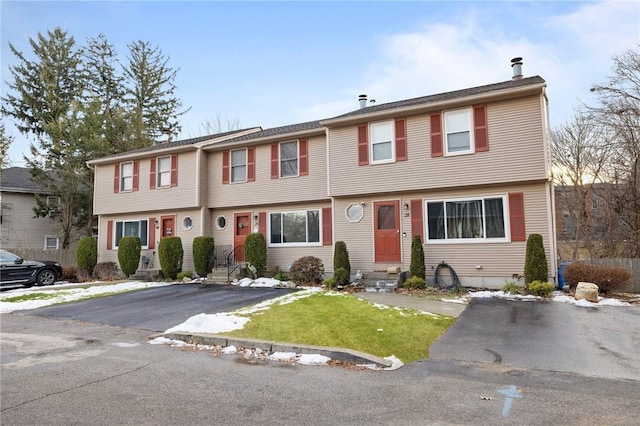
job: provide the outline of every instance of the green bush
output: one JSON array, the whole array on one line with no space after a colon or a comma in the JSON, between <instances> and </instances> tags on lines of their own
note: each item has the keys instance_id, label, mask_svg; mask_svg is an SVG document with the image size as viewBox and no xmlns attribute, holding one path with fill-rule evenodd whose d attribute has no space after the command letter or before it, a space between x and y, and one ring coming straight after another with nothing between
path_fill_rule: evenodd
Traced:
<instances>
[{"instance_id":1,"label":"green bush","mask_svg":"<svg viewBox=\"0 0 640 426\"><path fill-rule=\"evenodd\" d=\"M544 249L542 235L538 234L530 234L527 240L526 249L526 254L524 272L525 285L535 281L541 281L546 282L548 278L548 266Z\"/></svg>"},{"instance_id":2,"label":"green bush","mask_svg":"<svg viewBox=\"0 0 640 426\"><path fill-rule=\"evenodd\" d=\"M109 281L117 280L121 278L118 272L118 268L116 262L103 262L101 263L97 263L93 270L94 275L98 280Z\"/></svg>"},{"instance_id":3,"label":"green bush","mask_svg":"<svg viewBox=\"0 0 640 426\"><path fill-rule=\"evenodd\" d=\"M623 286L630 279L632 275L630 271L624 268L604 265L594 265L582 263L575 263L565 266L564 273L565 281L573 291L579 282L587 282L595 284L599 287L599 292L606 293L615 290Z\"/></svg>"},{"instance_id":4,"label":"green bush","mask_svg":"<svg viewBox=\"0 0 640 426\"><path fill-rule=\"evenodd\" d=\"M340 268L344 268L347 272L347 275L350 275L351 269L348 251L346 245L343 241L337 241L335 244L333 264L333 270L336 271Z\"/></svg>"},{"instance_id":5,"label":"green bush","mask_svg":"<svg viewBox=\"0 0 640 426\"><path fill-rule=\"evenodd\" d=\"M141 241L139 237L135 236L125 236L120 239L118 246L118 259L120 268L126 277L136 272L140 260L141 252Z\"/></svg>"},{"instance_id":6,"label":"green bush","mask_svg":"<svg viewBox=\"0 0 640 426\"><path fill-rule=\"evenodd\" d=\"M338 267L334 272L335 283L337 287L338 286L344 287L349 285L349 283L350 275L348 270L342 267Z\"/></svg>"},{"instance_id":7,"label":"green bush","mask_svg":"<svg viewBox=\"0 0 640 426\"><path fill-rule=\"evenodd\" d=\"M182 271L183 257L183 249L180 237L163 237L158 244L158 254L162 272L166 278L173 280L177 278L177 274Z\"/></svg>"},{"instance_id":8,"label":"green bush","mask_svg":"<svg viewBox=\"0 0 640 426\"><path fill-rule=\"evenodd\" d=\"M177 274L177 279L182 281L185 278L193 279L193 273L190 271L183 271Z\"/></svg>"},{"instance_id":9,"label":"green bush","mask_svg":"<svg viewBox=\"0 0 640 426\"><path fill-rule=\"evenodd\" d=\"M213 268L213 260L215 246L213 237L204 236L194 237L192 246L193 250L193 257L195 272L202 277L206 276Z\"/></svg>"},{"instance_id":10,"label":"green bush","mask_svg":"<svg viewBox=\"0 0 640 426\"><path fill-rule=\"evenodd\" d=\"M410 267L410 275L413 277L418 277L424 280L426 276L424 256L424 250L421 238L419 235L415 235L412 240L411 254Z\"/></svg>"},{"instance_id":11,"label":"green bush","mask_svg":"<svg viewBox=\"0 0 640 426\"><path fill-rule=\"evenodd\" d=\"M336 286L336 281L335 277L329 277L323 281L323 285L328 289L334 289Z\"/></svg>"},{"instance_id":12,"label":"green bush","mask_svg":"<svg viewBox=\"0 0 640 426\"><path fill-rule=\"evenodd\" d=\"M277 271L275 275L274 274L274 279L281 281L287 281L289 278L287 273L282 271Z\"/></svg>"},{"instance_id":13,"label":"green bush","mask_svg":"<svg viewBox=\"0 0 640 426\"><path fill-rule=\"evenodd\" d=\"M289 273L295 282L301 284L318 284L323 282L324 267L323 262L319 258L312 256L305 256L294 261L291 266Z\"/></svg>"},{"instance_id":14,"label":"green bush","mask_svg":"<svg viewBox=\"0 0 640 426\"><path fill-rule=\"evenodd\" d=\"M266 271L267 263L267 250L265 238L261 233L252 233L247 236L244 244L245 260L252 265L256 270L256 277L263 277Z\"/></svg>"},{"instance_id":15,"label":"green bush","mask_svg":"<svg viewBox=\"0 0 640 426\"><path fill-rule=\"evenodd\" d=\"M536 296L540 296L544 297L550 295L555 289L555 285L551 283L544 281L533 281L527 285L527 289L529 293Z\"/></svg>"},{"instance_id":16,"label":"green bush","mask_svg":"<svg viewBox=\"0 0 640 426\"><path fill-rule=\"evenodd\" d=\"M93 269L97 263L98 250L97 239L87 236L81 238L78 244L76 252L76 259L77 267L85 273L91 276L93 272Z\"/></svg>"},{"instance_id":17,"label":"green bush","mask_svg":"<svg viewBox=\"0 0 640 426\"><path fill-rule=\"evenodd\" d=\"M515 295L522 295L524 294L524 290L520 285L515 282L511 281L513 282L508 282L503 285L501 289L504 293Z\"/></svg>"},{"instance_id":18,"label":"green bush","mask_svg":"<svg viewBox=\"0 0 640 426\"><path fill-rule=\"evenodd\" d=\"M426 286L425 279L418 276L412 276L404 282L403 286L407 289L424 289Z\"/></svg>"}]
</instances>

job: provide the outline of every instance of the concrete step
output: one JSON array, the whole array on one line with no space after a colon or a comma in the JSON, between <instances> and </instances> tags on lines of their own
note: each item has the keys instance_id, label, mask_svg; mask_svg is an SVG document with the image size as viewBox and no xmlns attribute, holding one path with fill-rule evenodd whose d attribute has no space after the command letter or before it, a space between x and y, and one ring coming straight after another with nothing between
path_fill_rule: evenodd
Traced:
<instances>
[{"instance_id":1,"label":"concrete step","mask_svg":"<svg viewBox=\"0 0 640 426\"><path fill-rule=\"evenodd\" d=\"M371 292L388 293L393 292L400 286L400 282L402 277L400 273L391 274L386 272L365 272L362 277L361 284L364 287L366 292Z\"/></svg>"},{"instance_id":2,"label":"concrete step","mask_svg":"<svg viewBox=\"0 0 640 426\"><path fill-rule=\"evenodd\" d=\"M133 280L144 281L150 282L159 280L161 277L161 273L160 269L138 269L135 273L129 276L128 278Z\"/></svg>"}]
</instances>

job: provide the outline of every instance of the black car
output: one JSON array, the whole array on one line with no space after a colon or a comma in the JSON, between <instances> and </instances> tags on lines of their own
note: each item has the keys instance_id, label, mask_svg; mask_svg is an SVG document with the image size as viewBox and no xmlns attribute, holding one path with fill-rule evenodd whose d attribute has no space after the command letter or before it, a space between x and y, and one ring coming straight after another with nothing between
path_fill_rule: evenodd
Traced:
<instances>
[{"instance_id":1,"label":"black car","mask_svg":"<svg viewBox=\"0 0 640 426\"><path fill-rule=\"evenodd\" d=\"M50 261L33 261L25 260L18 256L5 250L0 250L0 286L16 285L21 284L28 287L35 284L41 286L54 284L62 274L62 268L58 262Z\"/></svg>"}]
</instances>

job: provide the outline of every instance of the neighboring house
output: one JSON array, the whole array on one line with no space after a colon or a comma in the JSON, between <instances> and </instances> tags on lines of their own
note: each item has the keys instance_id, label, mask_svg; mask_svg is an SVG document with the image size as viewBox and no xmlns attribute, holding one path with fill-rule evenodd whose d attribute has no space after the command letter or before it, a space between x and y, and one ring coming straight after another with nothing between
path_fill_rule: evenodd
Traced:
<instances>
[{"instance_id":1,"label":"neighboring house","mask_svg":"<svg viewBox=\"0 0 640 426\"><path fill-rule=\"evenodd\" d=\"M2 175L0 179L0 247L7 249L59 249L60 245L57 222L48 218L36 218L33 209L37 206L36 199L36 194L46 198L49 204L58 204L58 197L48 196L39 185L32 181L29 169L21 167L11 167L2 170Z\"/></svg>"},{"instance_id":2,"label":"neighboring house","mask_svg":"<svg viewBox=\"0 0 640 426\"><path fill-rule=\"evenodd\" d=\"M361 108L339 117L263 130L259 128L158 145L125 154L89 161L96 173L95 213L99 215L99 261L117 260L117 242L122 235L140 234L147 254L157 259L153 252L161 236L180 235L185 251L184 270L193 270L191 243L196 235L214 236L216 246L239 247L250 232L262 232L268 244L268 267L286 270L294 260L309 254L321 258L327 272L332 272L333 242L344 241L349 251L352 270L366 272L409 269L412 235L422 236L428 275L443 261L451 265L465 286L497 287L523 274L527 236L532 233L542 234L549 266L550 280L557 275L553 194L550 170L548 117L545 80L536 76L473 88L366 107L366 99L361 99ZM160 173L166 173L166 181L161 182Z\"/></svg>"}]
</instances>

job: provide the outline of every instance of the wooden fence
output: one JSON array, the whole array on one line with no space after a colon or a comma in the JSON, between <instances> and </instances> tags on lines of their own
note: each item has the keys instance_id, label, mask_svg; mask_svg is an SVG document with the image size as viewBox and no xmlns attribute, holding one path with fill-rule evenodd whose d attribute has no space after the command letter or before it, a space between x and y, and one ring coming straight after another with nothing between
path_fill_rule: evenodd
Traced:
<instances>
[{"instance_id":1,"label":"wooden fence","mask_svg":"<svg viewBox=\"0 0 640 426\"><path fill-rule=\"evenodd\" d=\"M640 293L640 258L626 259L619 258L621 259L591 259L584 262L596 265L603 265L621 267L630 270L633 275L626 286L620 289L620 291L625 292Z\"/></svg>"},{"instance_id":2,"label":"wooden fence","mask_svg":"<svg viewBox=\"0 0 640 426\"><path fill-rule=\"evenodd\" d=\"M27 260L50 260L59 262L63 267L76 266L76 249L50 249L44 250L40 249L12 248L6 248L4 249L15 254Z\"/></svg>"}]
</instances>

